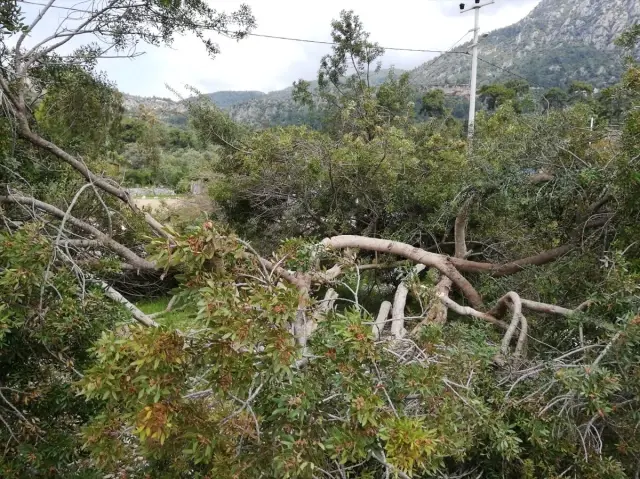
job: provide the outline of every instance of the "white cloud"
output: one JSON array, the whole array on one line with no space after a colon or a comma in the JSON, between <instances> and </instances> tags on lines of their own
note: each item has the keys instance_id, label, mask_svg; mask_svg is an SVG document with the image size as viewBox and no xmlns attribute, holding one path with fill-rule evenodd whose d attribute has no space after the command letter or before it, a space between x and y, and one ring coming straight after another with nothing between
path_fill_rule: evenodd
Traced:
<instances>
[{"instance_id":1,"label":"white cloud","mask_svg":"<svg viewBox=\"0 0 640 479\"><path fill-rule=\"evenodd\" d=\"M269 91L284 88L300 77L311 79L315 77L320 58L330 51L330 46L251 37L238 42L221 37L212 36L213 40L220 44L222 52L216 59L209 58L199 40L190 34L176 39L171 48L145 47L146 54L133 60L103 60L100 65L124 92L142 95L171 96L165 84L181 90L186 83L203 91L234 90L254 90ZM379 0L327 0L308 2L297 0L245 0L251 7L258 23L255 33L329 41L331 20L337 18L341 9L353 9L361 18L372 39L387 47L396 47L446 50L466 32L473 27L473 13L459 14L458 1L432 0L383 2ZM497 0L495 4L482 9L481 29L487 31L509 25L524 17L541 0ZM388 51L383 60L384 66L394 65L399 68L410 69L432 58L435 54ZM217 9L228 11L235 9L241 2L233 0L210 1ZM48 18L47 26L55 25L57 18Z\"/></svg>"}]
</instances>

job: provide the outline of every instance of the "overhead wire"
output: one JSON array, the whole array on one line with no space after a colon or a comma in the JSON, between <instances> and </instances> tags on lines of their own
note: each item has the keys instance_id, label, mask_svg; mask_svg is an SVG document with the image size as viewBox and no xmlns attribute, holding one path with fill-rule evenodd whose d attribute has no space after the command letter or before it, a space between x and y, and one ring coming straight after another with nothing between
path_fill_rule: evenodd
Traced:
<instances>
[{"instance_id":1,"label":"overhead wire","mask_svg":"<svg viewBox=\"0 0 640 479\"><path fill-rule=\"evenodd\" d=\"M478 55L478 60L484 63L499 69L509 74L520 78L526 81L530 84L539 88L545 88L538 84L537 84L526 77L520 74L506 68L500 66L490 61L485 59Z\"/></svg>"},{"instance_id":2,"label":"overhead wire","mask_svg":"<svg viewBox=\"0 0 640 479\"><path fill-rule=\"evenodd\" d=\"M461 37L455 42L452 45L447 51L447 52L451 53L456 46L468 35L473 31L469 30ZM439 60L440 59L444 57L444 54L441 55L433 59L427 68L431 70L434 66ZM425 85L427 87L432 85Z\"/></svg>"},{"instance_id":3,"label":"overhead wire","mask_svg":"<svg viewBox=\"0 0 640 479\"><path fill-rule=\"evenodd\" d=\"M274 35L248 32L250 33L244 33L243 35L251 37L256 37L306 43L328 45L333 46L338 44L335 42L300 38ZM391 51L401 51L421 53L457 54L464 54L469 55L468 51L456 51L436 49L419 48L391 47L383 46L381 48ZM54 8L83 13L94 13L94 11L80 9L72 7L65 7L57 5L53 5L49 8ZM47 4L28 0L16 0L20 3L39 6L47 6ZM241 33L240 32L227 31L222 33L238 35Z\"/></svg>"},{"instance_id":4,"label":"overhead wire","mask_svg":"<svg viewBox=\"0 0 640 479\"><path fill-rule=\"evenodd\" d=\"M447 50L414 48L394 47L388 47L382 46L385 50L394 51L402 51L422 53L438 53L442 55L435 58L429 66L431 68L443 56L449 54L458 54L469 55L469 51L465 50L457 51L453 49L471 32L469 30ZM328 45L332 46L338 44L334 42L300 38L249 32L245 34L247 36L305 43ZM501 66L486 59L479 55L478 60L504 72L524 80L536 87L545 88L523 75ZM54 8L85 13L94 13L93 11L80 9L73 7L65 7L57 5L51 5L50 8ZM47 4L30 0L16 0L20 3L39 6L47 6ZM238 35L240 32L227 31L223 33Z\"/></svg>"}]
</instances>

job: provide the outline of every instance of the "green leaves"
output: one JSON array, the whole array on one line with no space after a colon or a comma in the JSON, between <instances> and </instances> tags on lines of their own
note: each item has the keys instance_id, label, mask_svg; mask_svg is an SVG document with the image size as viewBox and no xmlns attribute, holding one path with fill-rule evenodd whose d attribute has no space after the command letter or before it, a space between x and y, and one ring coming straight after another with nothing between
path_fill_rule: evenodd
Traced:
<instances>
[{"instance_id":1,"label":"green leaves","mask_svg":"<svg viewBox=\"0 0 640 479\"><path fill-rule=\"evenodd\" d=\"M385 443L385 450L388 461L396 467L410 475L417 469L421 471L434 470L437 462L434 457L439 441L436 430L427 429L422 419L404 418L399 418L387 422L380 432L380 437Z\"/></svg>"}]
</instances>

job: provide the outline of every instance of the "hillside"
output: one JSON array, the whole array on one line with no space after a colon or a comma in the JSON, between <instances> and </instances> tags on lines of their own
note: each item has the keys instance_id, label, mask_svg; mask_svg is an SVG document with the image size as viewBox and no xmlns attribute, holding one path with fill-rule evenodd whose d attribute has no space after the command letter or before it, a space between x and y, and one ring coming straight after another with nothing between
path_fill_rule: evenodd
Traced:
<instances>
[{"instance_id":1,"label":"hillside","mask_svg":"<svg viewBox=\"0 0 640 479\"><path fill-rule=\"evenodd\" d=\"M543 0L528 16L513 25L493 31L481 41L478 80L480 85L513 78L512 72L527 78L532 85L544 87L565 86L572 80L586 81L599 88L614 83L623 70L622 53L614 46L614 40L628 27L640 21L640 3L636 0ZM257 127L306 123L314 123L308 111L291 100L292 87L268 93L253 91L223 91L207 95L221 108L227 110L234 120ZM462 85L469 83L470 56L445 54L421 65L410 72L411 81L420 90L436 85ZM183 105L164 98L143 98L126 95L126 106L130 111L140 103L158 112L164 120L180 125L185 121ZM374 76L374 84L382 83L390 70L382 70ZM459 49L471 47L469 42Z\"/></svg>"},{"instance_id":2,"label":"hillside","mask_svg":"<svg viewBox=\"0 0 640 479\"><path fill-rule=\"evenodd\" d=\"M598 87L606 86L616 81L623 69L621 55L614 45L614 40L628 27L640 21L640 3L636 0L543 0L529 15L516 24L491 32L480 44L480 57L492 63L524 76L532 83L546 87L566 85L571 80L587 81ZM464 55L444 55L419 66L410 73L415 85L468 83L469 71L469 57ZM496 67L480 61L478 77L480 84L501 80L511 75ZM469 43L460 48L470 47Z\"/></svg>"},{"instance_id":3,"label":"hillside","mask_svg":"<svg viewBox=\"0 0 640 479\"><path fill-rule=\"evenodd\" d=\"M296 104L291 98L292 86L268 93L257 91L222 91L206 94L216 106L228 112L234 120L257 127L308 123L313 121L307 109ZM176 125L186 124L186 107L184 102L158 97L146 97L124 94L124 106L127 111L132 112L136 110L141 106L153 111L158 117L167 122ZM382 84L389 75L390 69L384 69L371 74L371 84L376 85ZM317 88L317 80L311 82L311 89ZM405 70L395 69L396 75L401 73Z\"/></svg>"},{"instance_id":4,"label":"hillside","mask_svg":"<svg viewBox=\"0 0 640 479\"><path fill-rule=\"evenodd\" d=\"M245 103L238 103L229 109L229 113L234 120L257 127L264 127L281 125L313 123L314 119L308 109L295 103L291 97L293 86L282 90L271 92L261 97ZM388 77L391 69L383 69L370 75L371 85L381 85ZM310 85L312 90L317 89L317 81L313 80ZM395 74L400 75L404 70L394 69Z\"/></svg>"},{"instance_id":5,"label":"hillside","mask_svg":"<svg viewBox=\"0 0 640 479\"><path fill-rule=\"evenodd\" d=\"M219 91L206 95L220 108L226 110L238 104L243 103L265 96L265 93L260 91Z\"/></svg>"},{"instance_id":6,"label":"hillside","mask_svg":"<svg viewBox=\"0 0 640 479\"><path fill-rule=\"evenodd\" d=\"M124 106L126 111L131 112L135 112L138 108L143 107L154 112L159 118L168 123L176 125L181 125L186 124L187 119L186 115L187 109L183 101L176 101L168 98L158 97L147 97L124 94ZM264 92L256 91L219 91L205 95L216 105L223 110L228 110L238 104L246 103L266 95Z\"/></svg>"}]
</instances>

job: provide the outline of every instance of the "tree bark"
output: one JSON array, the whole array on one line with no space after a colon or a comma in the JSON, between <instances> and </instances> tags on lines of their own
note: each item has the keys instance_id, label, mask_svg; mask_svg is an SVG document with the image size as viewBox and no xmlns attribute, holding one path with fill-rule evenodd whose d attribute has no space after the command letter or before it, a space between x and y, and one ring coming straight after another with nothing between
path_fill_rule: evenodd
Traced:
<instances>
[{"instance_id":1,"label":"tree bark","mask_svg":"<svg viewBox=\"0 0 640 479\"><path fill-rule=\"evenodd\" d=\"M375 340L379 339L386 324L390 312L392 307L392 303L388 301L384 301L381 305L377 316L376 321L372 328L373 335Z\"/></svg>"},{"instance_id":2,"label":"tree bark","mask_svg":"<svg viewBox=\"0 0 640 479\"><path fill-rule=\"evenodd\" d=\"M416 276L425 269L425 265L420 264L415 266L406 278L398 286L395 294L391 312L393 321L391 323L391 333L396 339L400 339L405 336L406 332L404 326L405 308L409 290L407 282L412 279L414 275Z\"/></svg>"},{"instance_id":3,"label":"tree bark","mask_svg":"<svg viewBox=\"0 0 640 479\"><path fill-rule=\"evenodd\" d=\"M507 263L497 264L471 261L461 258L452 258L451 262L459 271L471 273L488 273L494 276L504 276L514 274L524 269L528 266L540 266L554 261L573 250L576 247L572 244L568 244L545 251L538 254Z\"/></svg>"},{"instance_id":4,"label":"tree bark","mask_svg":"<svg viewBox=\"0 0 640 479\"><path fill-rule=\"evenodd\" d=\"M482 319L503 329L507 330L510 325L490 314L482 312L467 306L460 305L447 296L441 295L440 299L446 307L461 315L474 317Z\"/></svg>"},{"instance_id":5,"label":"tree bark","mask_svg":"<svg viewBox=\"0 0 640 479\"><path fill-rule=\"evenodd\" d=\"M483 303L480 296L471 284L453 265L450 258L439 254L431 253L404 243L387 240L350 235L343 235L325 239L321 242L325 247L333 249L341 249L349 247L381 252L401 256L421 264L438 269L441 273L450 278L453 282L462 292L471 304L476 308L482 308Z\"/></svg>"},{"instance_id":6,"label":"tree bark","mask_svg":"<svg viewBox=\"0 0 640 479\"><path fill-rule=\"evenodd\" d=\"M92 280L102 287L107 297L123 305L127 310L131 312L132 316L141 324L148 327L158 327L159 325L152 319L121 295L120 293L103 281L99 280Z\"/></svg>"},{"instance_id":7,"label":"tree bark","mask_svg":"<svg viewBox=\"0 0 640 479\"><path fill-rule=\"evenodd\" d=\"M567 317L575 313L578 310L573 310L558 306L544 303L537 302L521 298L521 302L522 306L533 311L550 314L555 314Z\"/></svg>"},{"instance_id":8,"label":"tree bark","mask_svg":"<svg viewBox=\"0 0 640 479\"><path fill-rule=\"evenodd\" d=\"M156 265L139 256L128 248L110 237L93 226L70 215L66 215L67 222L84 231L92 235L103 245L121 256L137 269L142 270L157 270ZM11 203L27 205L31 206L60 219L65 218L65 212L52 205L43 202L30 197L15 196L0 196L0 203Z\"/></svg>"}]
</instances>

